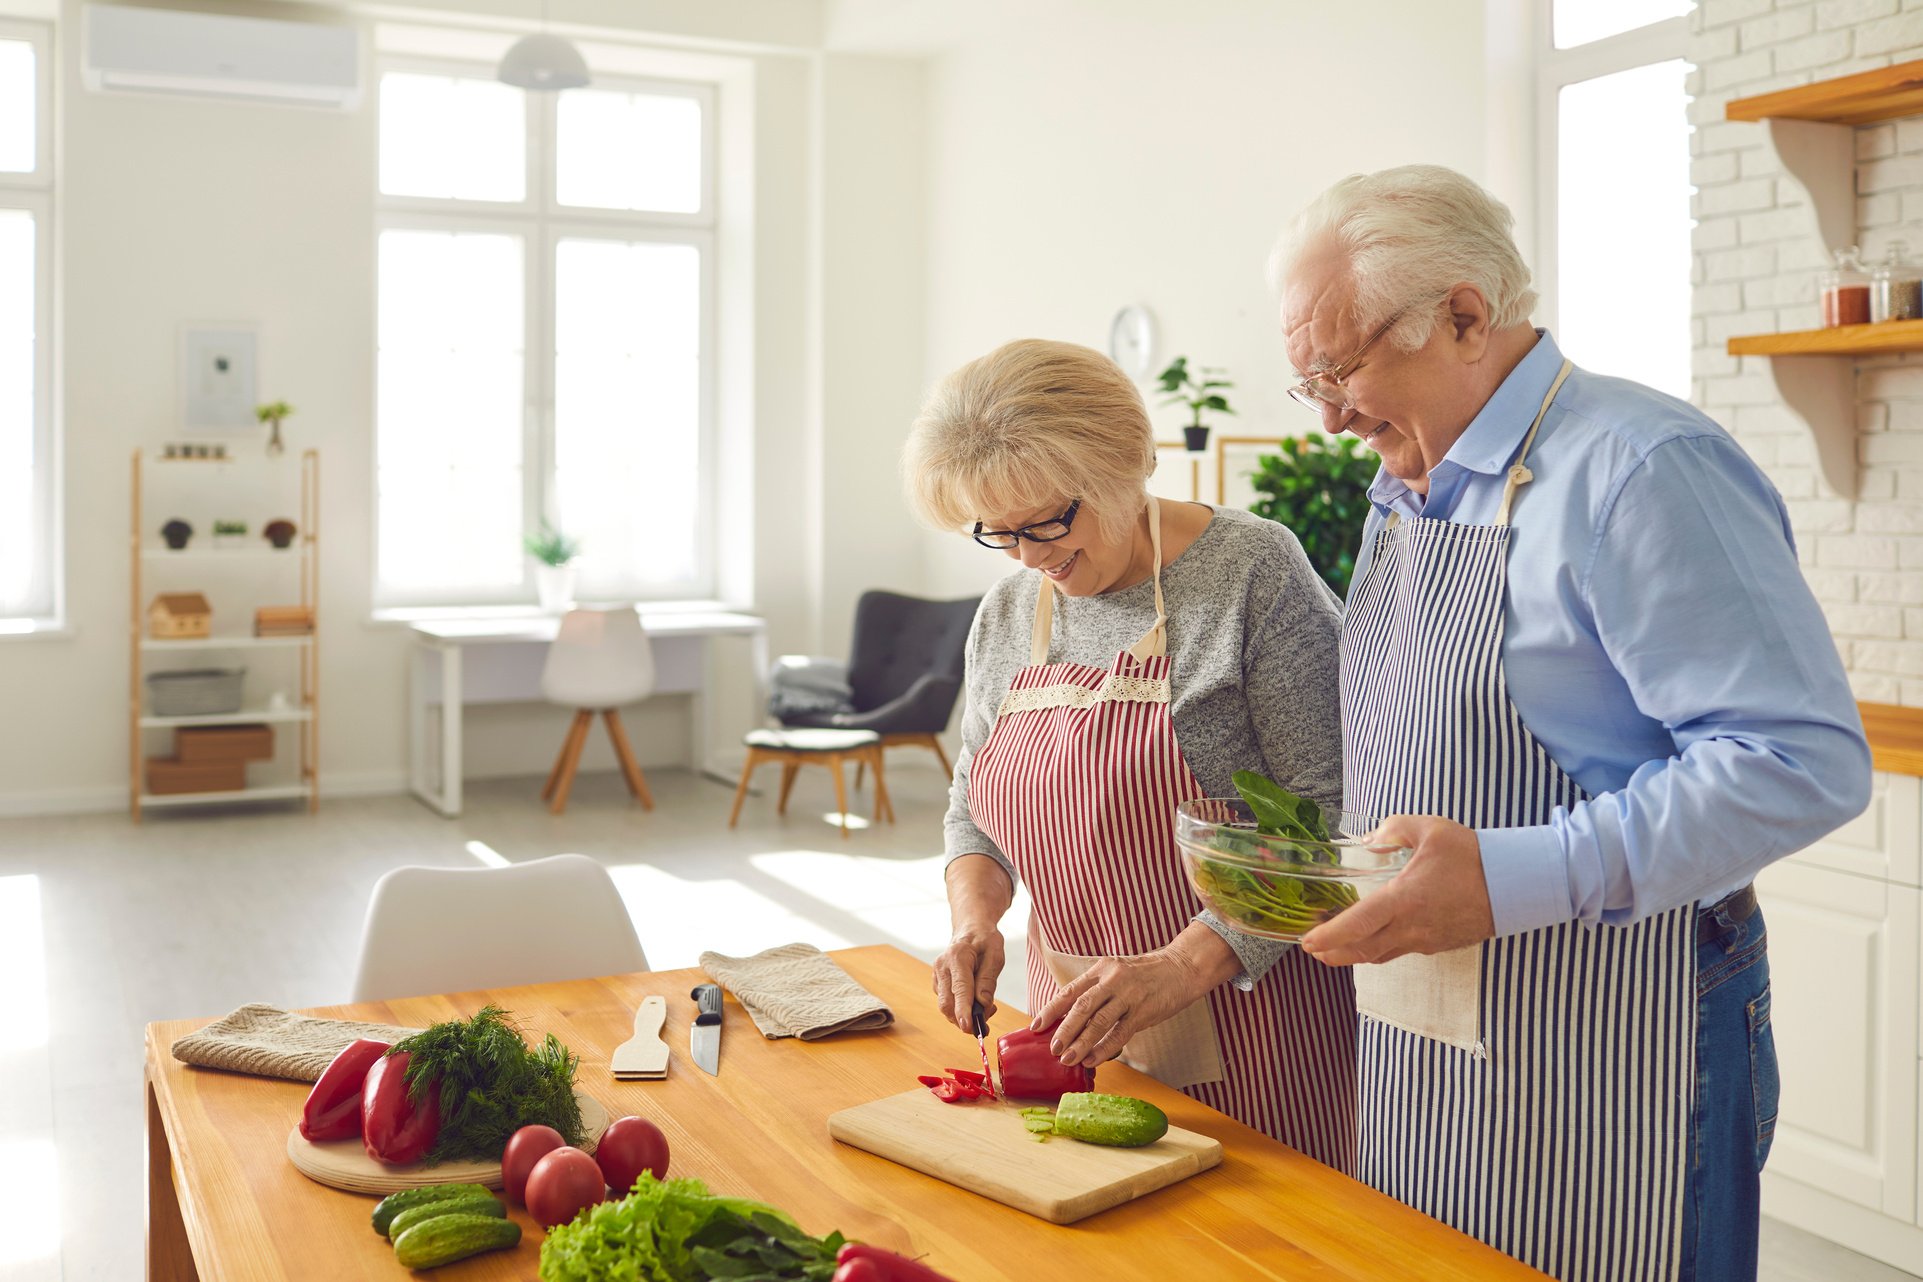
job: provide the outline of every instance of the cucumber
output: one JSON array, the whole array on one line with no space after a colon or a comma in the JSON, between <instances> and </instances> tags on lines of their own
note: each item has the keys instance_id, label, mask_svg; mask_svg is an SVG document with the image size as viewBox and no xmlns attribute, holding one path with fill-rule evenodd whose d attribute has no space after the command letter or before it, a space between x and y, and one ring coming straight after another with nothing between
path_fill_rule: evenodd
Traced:
<instances>
[{"instance_id":1,"label":"cucumber","mask_svg":"<svg viewBox=\"0 0 1923 1282\"><path fill-rule=\"evenodd\" d=\"M404 1210L394 1218L387 1233L390 1239L397 1240L406 1230L437 1216L449 1214L476 1214L505 1219L506 1213L504 1206L490 1195L483 1197L469 1196L428 1202Z\"/></svg>"},{"instance_id":2,"label":"cucumber","mask_svg":"<svg viewBox=\"0 0 1923 1282\"><path fill-rule=\"evenodd\" d=\"M478 1195L493 1196L483 1185L468 1183L429 1186L404 1190L388 1196L378 1203L372 1212L372 1224L375 1232L389 1237L388 1229L393 1219L403 1211L426 1203L454 1198Z\"/></svg>"},{"instance_id":3,"label":"cucumber","mask_svg":"<svg viewBox=\"0 0 1923 1282\"><path fill-rule=\"evenodd\" d=\"M1162 1138L1168 1130L1168 1120L1164 1112L1148 1102L1131 1097L1093 1093L1069 1093L1063 1095L1055 1114L1053 1133L1088 1143L1122 1147L1137 1147L1153 1143Z\"/></svg>"},{"instance_id":4,"label":"cucumber","mask_svg":"<svg viewBox=\"0 0 1923 1282\"><path fill-rule=\"evenodd\" d=\"M402 1233L394 1242L396 1258L402 1266L412 1269L431 1268L487 1251L511 1247L519 1243L522 1233L520 1226L512 1221L481 1214L462 1213L435 1216L413 1226Z\"/></svg>"}]
</instances>

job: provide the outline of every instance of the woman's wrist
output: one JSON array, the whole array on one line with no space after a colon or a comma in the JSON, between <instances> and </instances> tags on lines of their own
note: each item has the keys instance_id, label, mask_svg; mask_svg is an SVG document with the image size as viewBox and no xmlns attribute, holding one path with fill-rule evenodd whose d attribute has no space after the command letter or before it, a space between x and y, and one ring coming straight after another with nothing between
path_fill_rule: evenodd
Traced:
<instances>
[{"instance_id":1,"label":"woman's wrist","mask_svg":"<svg viewBox=\"0 0 1923 1282\"><path fill-rule=\"evenodd\" d=\"M1191 997L1198 999L1234 978L1243 969L1239 957L1221 936L1204 924L1197 922L1191 924L1162 950L1184 978L1184 985Z\"/></svg>"}]
</instances>

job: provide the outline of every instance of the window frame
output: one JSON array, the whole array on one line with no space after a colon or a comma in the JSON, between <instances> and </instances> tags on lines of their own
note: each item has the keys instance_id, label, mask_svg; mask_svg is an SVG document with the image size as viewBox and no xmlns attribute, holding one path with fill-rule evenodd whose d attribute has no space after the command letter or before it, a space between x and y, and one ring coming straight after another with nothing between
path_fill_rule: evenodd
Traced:
<instances>
[{"instance_id":1,"label":"window frame","mask_svg":"<svg viewBox=\"0 0 1923 1282\"><path fill-rule=\"evenodd\" d=\"M564 205L558 201L558 94L526 92L526 184L522 202L386 195L380 191L376 158L376 263L380 236L388 230L487 231L521 236L524 248L523 533L534 533L542 519L557 511L554 341L557 327L557 249L564 238L695 245L701 254L699 352L699 471L694 580L664 595L639 591L583 600L671 602L716 599L719 584L717 512L720 408L718 280L718 85L596 71L591 88L693 98L701 108L701 209L691 213L618 210ZM377 615L418 609L532 607L537 601L533 566L525 561L519 587L491 594L468 586L442 591L391 592L380 577L379 428L377 407L371 581ZM385 53L377 58L374 73L377 104L382 79L392 72L493 80L494 65L476 60Z\"/></svg>"},{"instance_id":2,"label":"window frame","mask_svg":"<svg viewBox=\"0 0 1923 1282\"><path fill-rule=\"evenodd\" d=\"M1554 0L1534 0L1535 142L1536 267L1535 280L1540 299L1538 313L1541 324L1553 331L1560 330L1560 92L1564 87L1634 68L1675 60L1687 62L1690 16L1685 14L1563 50L1553 45Z\"/></svg>"},{"instance_id":3,"label":"window frame","mask_svg":"<svg viewBox=\"0 0 1923 1282\"><path fill-rule=\"evenodd\" d=\"M62 498L62 450L55 405L58 332L55 281L56 200L53 143L54 30L50 24L0 17L0 39L23 41L32 46L35 62L35 168L27 172L0 172L0 209L24 211L32 220L34 232L34 360L32 378L34 457L33 496L38 554L30 571L28 595L20 608L0 603L0 636L52 632L64 627L65 609Z\"/></svg>"}]
</instances>

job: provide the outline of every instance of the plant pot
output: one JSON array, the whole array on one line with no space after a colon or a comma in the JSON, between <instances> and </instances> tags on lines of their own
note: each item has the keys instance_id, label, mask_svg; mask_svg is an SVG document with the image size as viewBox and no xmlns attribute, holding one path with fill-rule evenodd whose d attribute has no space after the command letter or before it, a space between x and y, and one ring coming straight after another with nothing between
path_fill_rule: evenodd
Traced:
<instances>
[{"instance_id":1,"label":"plant pot","mask_svg":"<svg viewBox=\"0 0 1923 1282\"><path fill-rule=\"evenodd\" d=\"M244 549L248 543L248 536L242 532L238 534L216 534L212 536L212 544L216 549L227 550Z\"/></svg>"},{"instance_id":2,"label":"plant pot","mask_svg":"<svg viewBox=\"0 0 1923 1282\"><path fill-rule=\"evenodd\" d=\"M1182 429L1186 448L1189 452L1202 452L1206 450L1210 428L1206 427L1187 426Z\"/></svg>"},{"instance_id":3,"label":"plant pot","mask_svg":"<svg viewBox=\"0 0 1923 1282\"><path fill-rule=\"evenodd\" d=\"M537 564L536 569L537 590L542 612L554 614L564 613L572 603L576 568L571 564L556 566Z\"/></svg>"},{"instance_id":4,"label":"plant pot","mask_svg":"<svg viewBox=\"0 0 1923 1282\"><path fill-rule=\"evenodd\" d=\"M184 550L193 534L193 527L186 522L176 518L169 521L161 528L161 534L168 548L172 550Z\"/></svg>"},{"instance_id":5,"label":"plant pot","mask_svg":"<svg viewBox=\"0 0 1923 1282\"><path fill-rule=\"evenodd\" d=\"M297 531L293 523L284 519L278 519L268 523L263 532L263 537L268 540L275 549L286 549L291 546Z\"/></svg>"}]
</instances>

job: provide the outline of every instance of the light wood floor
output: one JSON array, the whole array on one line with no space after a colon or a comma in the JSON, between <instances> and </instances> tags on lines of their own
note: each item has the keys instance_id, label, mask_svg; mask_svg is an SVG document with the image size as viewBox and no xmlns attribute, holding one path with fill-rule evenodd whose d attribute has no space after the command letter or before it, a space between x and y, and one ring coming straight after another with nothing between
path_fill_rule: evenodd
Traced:
<instances>
[{"instance_id":1,"label":"light wood floor","mask_svg":"<svg viewBox=\"0 0 1923 1282\"><path fill-rule=\"evenodd\" d=\"M702 949L741 953L799 939L825 947L887 942L932 960L949 934L938 851L946 781L906 759L889 776L899 822L840 836L832 825L832 789L820 772L803 772L786 821L775 818L771 795L750 797L736 831L725 828L730 790L676 771L650 772L658 808L644 814L613 773L581 776L566 814L553 817L538 800L540 779L471 783L463 817L444 821L407 797L329 801L315 817L288 810L154 813L138 828L119 815L0 821L0 1280L137 1280L143 1271L141 1031L148 1020L218 1015L249 1001L295 1007L343 1001L349 992L364 905L378 876L403 863L461 866L496 857L516 862L574 850L609 865L655 967L693 966ZM1907 1276L1778 1224L1764 1226L1765 1282L1901 1282ZM1005 1000L1025 1004L1020 945L1025 901L1012 911Z\"/></svg>"}]
</instances>

